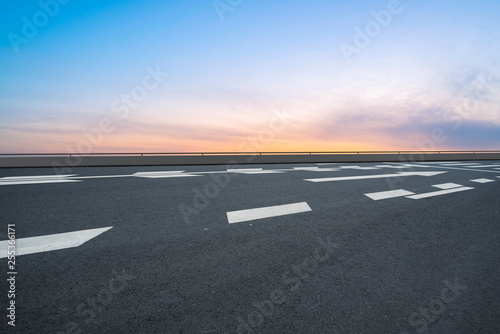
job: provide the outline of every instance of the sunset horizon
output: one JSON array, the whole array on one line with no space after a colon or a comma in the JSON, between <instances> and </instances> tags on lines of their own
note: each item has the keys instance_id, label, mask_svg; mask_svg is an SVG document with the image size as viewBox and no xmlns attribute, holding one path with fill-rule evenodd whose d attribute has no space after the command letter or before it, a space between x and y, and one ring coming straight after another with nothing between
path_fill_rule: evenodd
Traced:
<instances>
[{"instance_id":1,"label":"sunset horizon","mask_svg":"<svg viewBox=\"0 0 500 334\"><path fill-rule=\"evenodd\" d=\"M3 69L0 100L0 153L90 153L113 152L295 151L408 150L500 150L500 83L498 2L484 1L481 6L464 2L451 8L445 0L431 4L394 0L378 2L360 1L354 4L341 4L321 1L312 6L300 1L281 6L277 3L249 2L197 2L190 5L180 2L142 4L135 1L81 4L73 2L37 2L21 7L12 5L0 28L3 37L0 47Z\"/></svg>"}]
</instances>

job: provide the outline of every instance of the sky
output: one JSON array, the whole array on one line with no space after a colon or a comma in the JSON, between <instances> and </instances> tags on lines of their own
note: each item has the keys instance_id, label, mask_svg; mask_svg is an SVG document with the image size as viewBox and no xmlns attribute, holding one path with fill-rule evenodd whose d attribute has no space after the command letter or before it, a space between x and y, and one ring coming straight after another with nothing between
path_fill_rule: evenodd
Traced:
<instances>
[{"instance_id":1,"label":"sky","mask_svg":"<svg viewBox=\"0 0 500 334\"><path fill-rule=\"evenodd\" d=\"M500 150L500 2L496 0L399 0L384 1L270 0L112 1L42 0L38 1L3 2L0 7L0 153L192 152L266 152L390 150Z\"/></svg>"}]
</instances>

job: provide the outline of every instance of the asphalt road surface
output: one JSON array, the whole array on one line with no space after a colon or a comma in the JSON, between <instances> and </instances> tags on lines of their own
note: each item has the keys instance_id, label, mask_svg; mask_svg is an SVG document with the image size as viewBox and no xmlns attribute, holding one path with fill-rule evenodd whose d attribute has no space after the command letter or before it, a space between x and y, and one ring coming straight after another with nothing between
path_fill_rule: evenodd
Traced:
<instances>
[{"instance_id":1,"label":"asphalt road surface","mask_svg":"<svg viewBox=\"0 0 500 334\"><path fill-rule=\"evenodd\" d=\"M397 163L219 166L74 168L59 176L50 169L0 169L1 222L0 239L2 333L406 333L500 333L500 161L401 164Z\"/></svg>"}]
</instances>

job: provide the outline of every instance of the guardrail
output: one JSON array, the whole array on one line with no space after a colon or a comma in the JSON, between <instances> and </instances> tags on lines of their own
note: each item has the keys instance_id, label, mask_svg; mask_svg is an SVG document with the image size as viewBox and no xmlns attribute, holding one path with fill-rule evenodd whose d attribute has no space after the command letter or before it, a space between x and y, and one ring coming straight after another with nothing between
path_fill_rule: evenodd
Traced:
<instances>
[{"instance_id":1,"label":"guardrail","mask_svg":"<svg viewBox=\"0 0 500 334\"><path fill-rule=\"evenodd\" d=\"M152 152L132 153L57 153L0 153L0 168L50 167L61 173L68 168L77 167L118 166L165 166L200 165L224 165L269 164L307 163L391 162L440 161L448 161L459 160L463 161L486 160L500 160L500 151L473 150L469 151L404 151L320 151L298 152L180 152L156 153Z\"/></svg>"},{"instance_id":2,"label":"guardrail","mask_svg":"<svg viewBox=\"0 0 500 334\"><path fill-rule=\"evenodd\" d=\"M221 156L228 155L299 155L348 154L431 154L462 154L466 153L470 154L485 153L500 153L500 150L485 150L465 151L461 150L451 151L442 150L428 151L401 150L399 151L311 151L307 152L303 151L297 152L167 152L169 153L152 152L134 153L136 152L115 153L0 153L0 157L18 156L17 157L23 156L27 157L46 156L62 157L67 156L120 156L192 156L219 155Z\"/></svg>"}]
</instances>

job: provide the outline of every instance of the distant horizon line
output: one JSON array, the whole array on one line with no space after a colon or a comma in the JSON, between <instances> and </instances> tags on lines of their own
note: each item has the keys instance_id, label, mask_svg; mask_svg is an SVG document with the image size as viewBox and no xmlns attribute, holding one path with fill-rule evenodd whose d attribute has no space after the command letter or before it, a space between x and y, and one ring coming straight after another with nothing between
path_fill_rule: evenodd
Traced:
<instances>
[{"instance_id":1,"label":"distant horizon line","mask_svg":"<svg viewBox=\"0 0 500 334\"><path fill-rule=\"evenodd\" d=\"M500 153L500 150L484 150L480 149L460 150L452 150L446 149L444 150L357 150L335 151L283 151L242 151L238 152L230 151L209 151L203 152L199 151L187 152L102 152L86 153L80 152L52 153L0 153L0 156L81 156L104 155L176 155L241 155L284 154L355 154L390 153L394 154L395 153L401 154L402 153L460 153Z\"/></svg>"}]
</instances>

